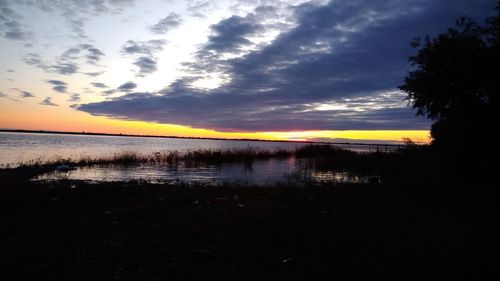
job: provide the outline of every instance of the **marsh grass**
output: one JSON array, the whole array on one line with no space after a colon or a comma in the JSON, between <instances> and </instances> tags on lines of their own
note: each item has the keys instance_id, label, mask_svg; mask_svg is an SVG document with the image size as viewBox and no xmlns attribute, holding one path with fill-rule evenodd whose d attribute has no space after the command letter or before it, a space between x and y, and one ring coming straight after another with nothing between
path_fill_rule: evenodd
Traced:
<instances>
[{"instance_id":1,"label":"marsh grass","mask_svg":"<svg viewBox=\"0 0 500 281\"><path fill-rule=\"evenodd\" d=\"M284 159L295 158L295 176L303 182L313 181L315 173L328 173L332 171L352 173L362 175L379 175L383 177L402 177L407 175L411 172L419 169L419 163L425 162L429 163L428 156L428 148L413 145L390 152L357 152L348 150L331 145L317 144L311 144L292 150L285 150L281 149L269 150L253 148L237 149L197 149L184 152L174 151L163 151L144 154L130 151L126 151L103 157L82 156L75 158L54 157L50 158L39 158L21 163L13 168L23 177L37 175L55 170L60 165L64 164L74 167L117 165L133 165L142 164L178 166L183 165L187 167L198 167L206 165L221 165L231 163L243 164L246 168L251 169L254 161L280 158Z\"/></svg>"},{"instance_id":2,"label":"marsh grass","mask_svg":"<svg viewBox=\"0 0 500 281\"><path fill-rule=\"evenodd\" d=\"M177 165L184 162L187 166L192 166L200 164L215 164L232 163L236 162L241 163L250 163L256 160L262 159L279 158L286 158L294 155L295 151L282 149L268 150L253 148L248 148L244 149L231 149L227 150L217 149L202 149L190 150L185 152L173 151L152 152L147 154L130 151L126 151L106 156L93 157L84 155L77 158L73 157L63 157L57 156L48 158L42 157L15 164L6 165L2 168L51 167L66 164L74 166L86 166L116 164L139 164L143 163Z\"/></svg>"},{"instance_id":3,"label":"marsh grass","mask_svg":"<svg viewBox=\"0 0 500 281\"><path fill-rule=\"evenodd\" d=\"M130 151L126 151L106 156L102 156L94 157L86 155L82 155L79 157L64 157L56 156L48 158L42 157L19 163L5 166L2 168L19 168L55 166L66 164L76 166L84 166L118 164L139 164L143 163L177 165L183 163L187 166L194 166L200 164L208 164L241 163L250 164L254 161L275 158L287 158L294 157L298 159L314 159L314 166L318 169L347 168L352 169L356 168L363 169L372 168L377 165L382 161L390 161L395 158L411 158L411 155L421 154L419 148L414 146L409 147L390 152L355 152L331 145L319 145L311 144L292 150L280 149L268 150L255 148L235 149L199 149L182 152L173 150L148 153L147 154Z\"/></svg>"}]
</instances>

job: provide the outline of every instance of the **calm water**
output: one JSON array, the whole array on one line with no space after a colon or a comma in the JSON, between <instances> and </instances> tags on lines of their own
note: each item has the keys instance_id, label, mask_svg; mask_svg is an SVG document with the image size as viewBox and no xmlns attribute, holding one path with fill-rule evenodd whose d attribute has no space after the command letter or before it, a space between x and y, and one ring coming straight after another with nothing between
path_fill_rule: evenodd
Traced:
<instances>
[{"instance_id":1,"label":"calm water","mask_svg":"<svg viewBox=\"0 0 500 281\"><path fill-rule=\"evenodd\" d=\"M137 137L111 136L66 135L60 134L18 133L0 132L0 165L13 164L39 159L48 160L58 157L78 159L83 156L99 157L100 156L110 156L124 152L135 152L147 154L169 150L185 151L197 149L217 149L256 148L273 150L277 148L286 149L293 149L305 144L289 142L242 141L226 140L189 139L167 138Z\"/></svg>"},{"instance_id":2,"label":"calm water","mask_svg":"<svg viewBox=\"0 0 500 281\"><path fill-rule=\"evenodd\" d=\"M17 163L33 160L50 160L58 157L78 159L83 156L97 157L102 156L110 156L124 152L150 153L171 150L184 151L198 149L218 149L255 148L272 150L277 148L284 149L292 149L305 145L304 143L287 142L244 141L226 140L187 139L169 138L136 137L114 136L65 135L59 134L16 133L0 132L0 168L8 164L13 165ZM344 145L341 147L356 151L392 150L398 147L387 147L383 145L362 146L358 145Z\"/></svg>"},{"instance_id":3,"label":"calm water","mask_svg":"<svg viewBox=\"0 0 500 281\"><path fill-rule=\"evenodd\" d=\"M271 184L277 182L302 180L306 179L318 182L362 182L374 177L363 176L350 174L344 171L316 171L310 168L305 170L303 161L292 157L283 159L256 160L249 164L236 164L187 166L183 164L172 166L164 164L109 165L103 166L83 167L67 172L60 172L54 171L40 176L36 180L66 179L100 181L117 181L143 179L154 182L174 181L219 183L228 182L237 182L245 184ZM293 149L305 145L304 143L284 142L246 141L190 139L136 137L73 135L50 134L15 133L0 132L0 167L14 166L18 163L33 160L40 160L45 161L62 157L76 159L87 156L93 157L110 156L124 152L136 152L146 154L171 150L176 150L181 152L198 149L238 149L251 148L271 150L276 149ZM351 145L345 148L360 151L375 150L375 146L370 147Z\"/></svg>"},{"instance_id":4,"label":"calm water","mask_svg":"<svg viewBox=\"0 0 500 281\"><path fill-rule=\"evenodd\" d=\"M316 171L313 167L305 170L297 169L302 166L299 162L308 160L299 160L292 157L284 159L255 160L252 164L235 164L188 166L182 164L178 165L155 164L107 165L87 167L81 167L75 170L64 172L54 171L39 176L33 180L79 180L103 182L138 180L144 180L155 183L173 183L179 181L189 183L197 182L214 184L233 183L259 185L273 184L282 182L349 183L356 183L367 182L378 177L369 175L358 175L343 171Z\"/></svg>"}]
</instances>

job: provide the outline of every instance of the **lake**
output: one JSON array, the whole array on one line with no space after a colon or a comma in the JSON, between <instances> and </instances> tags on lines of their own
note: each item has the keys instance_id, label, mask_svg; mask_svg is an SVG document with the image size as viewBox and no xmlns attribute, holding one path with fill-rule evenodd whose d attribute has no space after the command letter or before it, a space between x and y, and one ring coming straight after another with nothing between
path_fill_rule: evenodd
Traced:
<instances>
[{"instance_id":1,"label":"lake","mask_svg":"<svg viewBox=\"0 0 500 281\"><path fill-rule=\"evenodd\" d=\"M198 149L241 149L252 148L266 150L284 149L291 150L307 144L306 143L226 140L170 138L82 135L0 132L0 166L4 168L9 166L14 167L21 162L26 163L33 160L48 161L52 159L63 158L77 159L88 156L93 157L105 157L126 152L134 152L146 154L172 150L183 152ZM169 181L180 181L191 182L195 181L216 183L229 182L238 182L246 184L262 184L286 181L298 177L304 177L318 181L356 182L365 181L370 177L350 174L345 171L308 171L306 176L299 168L304 164L293 157L252 161L252 163L235 163L219 165L200 165L193 167L182 164L173 166L156 164L110 165L97 165L90 167L80 167L74 171L64 172L55 171L39 176L37 180L69 179L103 181L117 181L143 179L156 182ZM345 148L358 151L366 151L378 149L387 149L387 146L379 146L345 145Z\"/></svg>"},{"instance_id":2,"label":"lake","mask_svg":"<svg viewBox=\"0 0 500 281\"><path fill-rule=\"evenodd\" d=\"M304 145L303 143L291 142L243 141L233 140L194 139L174 138L137 137L121 136L79 135L67 134L14 133L8 132L0 132L0 165L4 166L8 164L13 165L17 163L40 159L47 160L58 158L68 158L78 159L85 156L96 157L104 157L125 152L135 152L147 154L170 150L174 150L182 152L190 150L201 149L234 149L255 148L271 150L276 149L292 149Z\"/></svg>"}]
</instances>

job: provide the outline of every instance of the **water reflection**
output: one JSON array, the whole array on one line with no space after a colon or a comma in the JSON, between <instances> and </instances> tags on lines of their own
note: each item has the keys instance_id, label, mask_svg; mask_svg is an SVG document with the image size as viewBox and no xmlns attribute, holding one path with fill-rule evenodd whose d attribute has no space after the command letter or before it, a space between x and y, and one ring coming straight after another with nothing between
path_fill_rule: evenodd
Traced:
<instances>
[{"instance_id":1,"label":"water reflection","mask_svg":"<svg viewBox=\"0 0 500 281\"><path fill-rule=\"evenodd\" d=\"M199 149L213 149L217 150L246 149L250 148L266 150L292 150L306 145L305 143L287 142L246 141L230 140L190 139L116 136L72 135L54 134L17 133L0 132L0 168L7 166L14 166L21 162L26 163L30 161L45 162L62 158L78 159L87 157L94 158L104 158L126 152L133 152L141 154L148 154L157 152L172 151L184 152ZM337 147L359 152L370 152L379 151L386 152L396 150L399 146L383 145L336 144Z\"/></svg>"},{"instance_id":2,"label":"water reflection","mask_svg":"<svg viewBox=\"0 0 500 281\"><path fill-rule=\"evenodd\" d=\"M293 157L285 158L253 161L249 162L214 165L187 165L180 163L176 165L154 164L117 164L101 166L81 167L73 171L63 172L54 171L40 176L34 180L58 180L62 179L96 181L117 181L144 180L157 183L182 181L187 183L200 182L215 184L231 183L263 185L281 182L336 183L361 183L373 180L373 176L354 174L346 171L320 170L314 169L314 160L302 159L298 160Z\"/></svg>"}]
</instances>

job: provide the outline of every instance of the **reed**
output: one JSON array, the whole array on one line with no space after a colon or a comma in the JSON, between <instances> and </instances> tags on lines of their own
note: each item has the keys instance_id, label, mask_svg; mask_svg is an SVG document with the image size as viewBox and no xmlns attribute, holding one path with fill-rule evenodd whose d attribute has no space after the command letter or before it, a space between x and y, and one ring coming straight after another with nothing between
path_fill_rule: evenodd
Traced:
<instances>
[{"instance_id":1,"label":"reed","mask_svg":"<svg viewBox=\"0 0 500 281\"><path fill-rule=\"evenodd\" d=\"M307 179L312 171L350 171L365 174L392 175L404 175L409 171L417 169L417 163L428 162L428 149L424 147L420 148L414 145L391 152L367 152L363 153L351 151L331 145L325 145L311 144L292 150L277 149L271 150L254 148L234 149L197 149L184 152L174 151L161 151L143 154L131 151L126 151L103 157L92 157L83 155L77 158L54 157L50 158L39 158L24 162L16 166L18 169L29 171L30 175L37 172L43 173L54 169L63 164L75 167L116 164L123 165L149 164L156 165L184 165L188 167L195 167L203 165L221 165L225 163L241 163L251 166L253 161L270 159L295 157L298 164L297 169L299 178Z\"/></svg>"}]
</instances>

